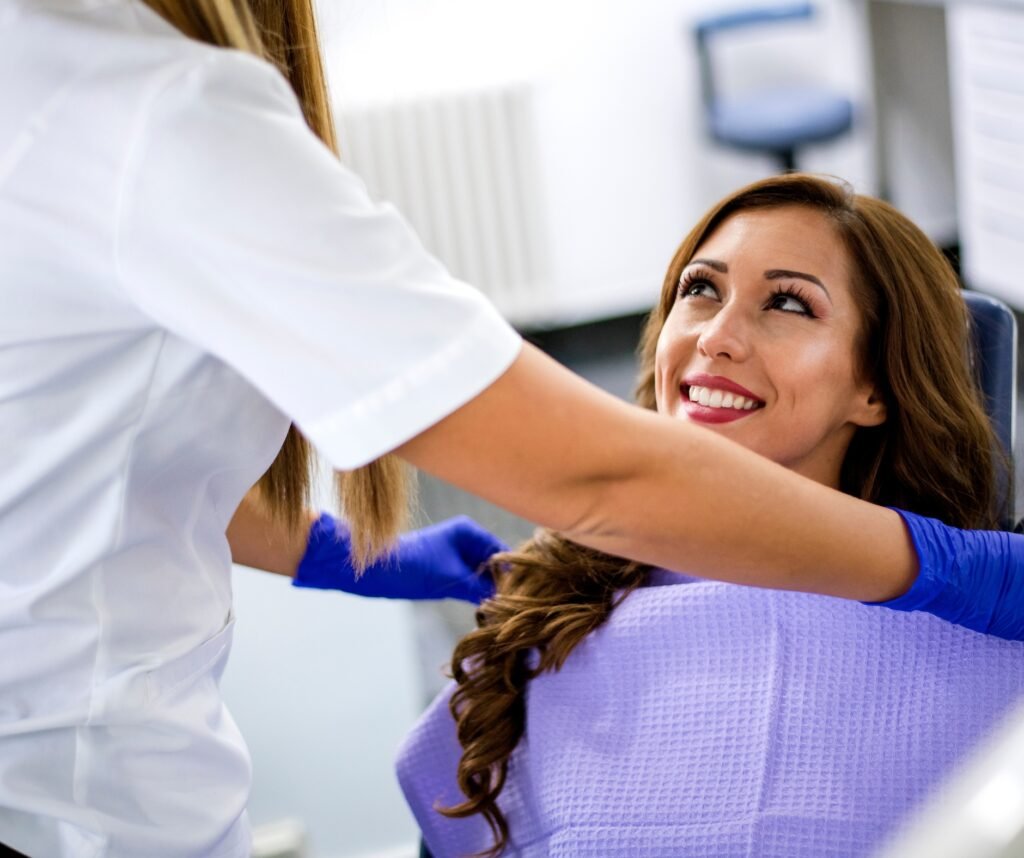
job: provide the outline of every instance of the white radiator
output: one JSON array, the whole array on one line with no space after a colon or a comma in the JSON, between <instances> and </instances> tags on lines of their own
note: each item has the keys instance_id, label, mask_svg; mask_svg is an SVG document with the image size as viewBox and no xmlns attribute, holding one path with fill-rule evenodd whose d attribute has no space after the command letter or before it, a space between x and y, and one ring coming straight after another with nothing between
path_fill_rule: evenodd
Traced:
<instances>
[{"instance_id":1,"label":"white radiator","mask_svg":"<svg viewBox=\"0 0 1024 858\"><path fill-rule=\"evenodd\" d=\"M485 292L511 321L525 324L544 315L545 292L550 282L548 251L530 86L518 85L408 99L358 108L348 108L338 114L338 129L344 160L365 180L372 197L391 202L406 216L427 247L455 275Z\"/></svg>"}]
</instances>

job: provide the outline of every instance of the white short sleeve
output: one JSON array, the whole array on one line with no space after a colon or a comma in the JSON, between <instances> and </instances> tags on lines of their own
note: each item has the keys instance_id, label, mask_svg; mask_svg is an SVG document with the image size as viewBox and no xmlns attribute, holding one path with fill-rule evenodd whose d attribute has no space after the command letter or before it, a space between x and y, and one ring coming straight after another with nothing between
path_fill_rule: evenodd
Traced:
<instances>
[{"instance_id":1,"label":"white short sleeve","mask_svg":"<svg viewBox=\"0 0 1024 858\"><path fill-rule=\"evenodd\" d=\"M424 249L403 219L390 207L373 204L360 181L307 129L292 90L272 66L234 51L216 51L214 55L173 71L156 83L139 117L121 187L115 252L121 285L132 302L159 325L223 359L251 381L301 428L336 468L349 469L368 462L419 433L482 391L508 367L519 351L521 339L476 290L453 279Z\"/></svg>"}]
</instances>

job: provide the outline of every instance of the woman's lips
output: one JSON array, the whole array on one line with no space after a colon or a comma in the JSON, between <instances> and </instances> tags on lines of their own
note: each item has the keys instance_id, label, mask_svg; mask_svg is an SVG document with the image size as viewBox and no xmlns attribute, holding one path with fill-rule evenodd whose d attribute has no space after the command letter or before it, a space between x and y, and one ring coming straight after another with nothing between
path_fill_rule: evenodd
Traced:
<instances>
[{"instance_id":1,"label":"woman's lips","mask_svg":"<svg viewBox=\"0 0 1024 858\"><path fill-rule=\"evenodd\" d=\"M681 387L681 395L683 408L688 417L694 421L712 424L719 424L731 422L748 417L758 412L760 409L743 410L731 408L704 406L699 403L689 399L686 387Z\"/></svg>"},{"instance_id":2,"label":"woman's lips","mask_svg":"<svg viewBox=\"0 0 1024 858\"><path fill-rule=\"evenodd\" d=\"M680 394L684 411L691 420L711 424L719 424L733 422L748 416L764 407L765 403L744 387L733 381L724 377L704 374L695 374L685 378L680 386Z\"/></svg>"},{"instance_id":3,"label":"woman's lips","mask_svg":"<svg viewBox=\"0 0 1024 858\"><path fill-rule=\"evenodd\" d=\"M763 404L761 400L751 391L729 378L705 373L691 373L681 380L684 387L699 386L740 395Z\"/></svg>"}]
</instances>

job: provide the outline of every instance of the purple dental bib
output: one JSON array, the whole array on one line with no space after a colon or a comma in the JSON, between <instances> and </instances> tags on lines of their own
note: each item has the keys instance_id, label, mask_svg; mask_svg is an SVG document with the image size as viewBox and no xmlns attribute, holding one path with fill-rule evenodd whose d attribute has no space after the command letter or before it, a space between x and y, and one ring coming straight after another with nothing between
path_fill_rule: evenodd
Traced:
<instances>
[{"instance_id":1,"label":"purple dental bib","mask_svg":"<svg viewBox=\"0 0 1024 858\"><path fill-rule=\"evenodd\" d=\"M500 800L512 830L507 856L699 856L703 858L847 858L870 855L1024 693L1024 644L986 637L924 614L905 614L826 597L706 582L656 571L649 586L632 593L614 612L607 623L575 649L561 672L540 676L528 688L526 731L511 760L508 780ZM433 809L461 801L454 774L460 751L448 709L451 686L429 707L404 743L397 760L400 783L434 858L466 855L492 845L484 818L448 820Z\"/></svg>"}]
</instances>

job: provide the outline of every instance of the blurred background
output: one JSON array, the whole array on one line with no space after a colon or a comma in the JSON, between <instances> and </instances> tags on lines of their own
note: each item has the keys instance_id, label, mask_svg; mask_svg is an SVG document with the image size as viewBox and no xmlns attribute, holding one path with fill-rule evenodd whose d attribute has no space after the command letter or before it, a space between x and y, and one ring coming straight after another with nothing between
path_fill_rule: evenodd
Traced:
<instances>
[{"instance_id":1,"label":"blurred background","mask_svg":"<svg viewBox=\"0 0 1024 858\"><path fill-rule=\"evenodd\" d=\"M394 203L452 272L484 291L528 338L581 374L624 399L631 396L639 331L678 243L710 204L741 185L789 166L841 176L861 192L885 196L915 220L961 269L966 284L1023 308L1024 202L1024 3L824 0L812 4L647 0L320 0L320 17L344 159L364 178L373 197ZM251 746L256 772L250 813L257 828L256 854L268 858L413 858L419 837L393 777L392 760L401 737L441 685L453 642L472 623L472 610L461 604L409 605L294 589L275 576L237 570L237 639L224 687L228 702ZM532 525L421 476L422 522L467 512L511 543L529 535Z\"/></svg>"}]
</instances>

